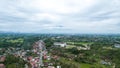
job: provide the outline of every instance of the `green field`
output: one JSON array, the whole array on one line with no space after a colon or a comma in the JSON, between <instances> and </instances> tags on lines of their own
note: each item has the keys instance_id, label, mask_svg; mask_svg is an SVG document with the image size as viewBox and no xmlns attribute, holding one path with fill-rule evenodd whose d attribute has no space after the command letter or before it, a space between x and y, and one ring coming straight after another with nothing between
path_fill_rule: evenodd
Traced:
<instances>
[{"instance_id":1,"label":"green field","mask_svg":"<svg viewBox=\"0 0 120 68\"><path fill-rule=\"evenodd\" d=\"M106 66L105 65L95 64L91 65L93 64L89 64L81 63L80 66L80 68L111 68Z\"/></svg>"},{"instance_id":2,"label":"green field","mask_svg":"<svg viewBox=\"0 0 120 68\"><path fill-rule=\"evenodd\" d=\"M80 44L84 45L93 44L93 42L67 42L68 45L73 45Z\"/></svg>"},{"instance_id":3,"label":"green field","mask_svg":"<svg viewBox=\"0 0 120 68\"><path fill-rule=\"evenodd\" d=\"M112 68L109 66L104 65L100 64L96 64L98 63L94 64L90 64L84 63L80 63L73 61L66 60L65 58L60 58L60 62L71 64L73 64L79 66L79 68Z\"/></svg>"}]
</instances>

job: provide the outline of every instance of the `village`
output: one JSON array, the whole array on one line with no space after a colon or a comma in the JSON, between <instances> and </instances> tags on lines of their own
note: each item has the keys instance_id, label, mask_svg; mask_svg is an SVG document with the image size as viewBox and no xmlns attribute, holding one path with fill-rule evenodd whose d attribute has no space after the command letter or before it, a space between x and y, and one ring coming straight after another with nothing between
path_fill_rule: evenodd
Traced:
<instances>
[{"instance_id":1,"label":"village","mask_svg":"<svg viewBox=\"0 0 120 68\"><path fill-rule=\"evenodd\" d=\"M37 41L39 42L35 42L34 46L33 44L33 49L31 50L24 50L20 48L14 48L12 47L7 49L9 50L5 50L5 54L4 55L0 55L0 62L4 62L6 57L5 58L6 54L9 54L7 53L14 55L16 57L22 58L23 60L28 62L30 65L30 66L26 64L25 63L25 68L39 68L43 67L48 68L56 68L52 65L55 63L51 62L47 63L49 62L42 62L45 61L49 61L52 59L50 58L57 59L57 57L55 56L51 56L49 55L47 49L46 51L45 43L42 41ZM5 68L5 65L4 64L0 64L0 68ZM28 57L27 53L31 53L35 54L30 56L30 54ZM57 68L60 68L60 66L57 66ZM3 51L2 48L1 51Z\"/></svg>"},{"instance_id":2,"label":"village","mask_svg":"<svg viewBox=\"0 0 120 68\"><path fill-rule=\"evenodd\" d=\"M101 47L96 45L92 45L95 43L91 42L75 42L78 40L74 41L54 41L54 42L50 44L51 40L59 40L65 37L51 37L51 39L45 40L38 40L36 41L32 44L30 49L24 49L21 47L9 47L5 49L6 48L0 48L0 54L1 52L0 59L0 68L18 68L16 67L23 68L81 68L88 67L86 68L95 67L95 66L98 67L108 68L106 67L114 68L116 67L115 63L111 62L111 57L109 56L98 56L100 55L99 53L103 53L103 55L104 55L104 51L115 50L119 49L120 45L119 44L115 44L111 46L103 46ZM96 50L96 53L95 51L93 50ZM48 45L49 44L51 45Z\"/></svg>"},{"instance_id":3,"label":"village","mask_svg":"<svg viewBox=\"0 0 120 68\"><path fill-rule=\"evenodd\" d=\"M22 58L23 60L28 62L30 65L30 66L26 64L25 63L25 68L30 68L28 67L34 68L38 68L42 67L49 68L62 68L60 67L62 66L58 65L55 67L56 63L52 62L54 61L51 62L51 58L53 60L58 60L60 56L54 55L53 55L49 52L47 50L45 44L42 40L40 40L36 42L33 44L33 49L31 50L25 50L20 48L16 48L12 47L8 48L8 50L6 50L5 49L5 53L2 55L0 55L0 62L4 62L5 60L6 53L7 54L11 54L15 56L16 57ZM68 48L72 47L72 45L67 45L67 43L63 42L54 42L52 47L55 47ZM85 47L76 47L79 49L88 50L91 48L86 46L88 45L85 45ZM5 68L5 65L4 64L0 64L0 68ZM4 51L2 48L1 49L0 51ZM27 54L32 53L29 55Z\"/></svg>"}]
</instances>

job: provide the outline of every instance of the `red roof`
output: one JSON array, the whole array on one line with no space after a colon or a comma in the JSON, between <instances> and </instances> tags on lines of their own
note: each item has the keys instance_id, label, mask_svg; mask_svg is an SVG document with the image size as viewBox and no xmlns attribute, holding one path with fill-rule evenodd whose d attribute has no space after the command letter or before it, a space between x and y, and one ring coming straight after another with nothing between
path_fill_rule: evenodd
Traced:
<instances>
[{"instance_id":1,"label":"red roof","mask_svg":"<svg viewBox=\"0 0 120 68\"><path fill-rule=\"evenodd\" d=\"M0 64L0 68L5 68L5 65L4 64Z\"/></svg>"}]
</instances>

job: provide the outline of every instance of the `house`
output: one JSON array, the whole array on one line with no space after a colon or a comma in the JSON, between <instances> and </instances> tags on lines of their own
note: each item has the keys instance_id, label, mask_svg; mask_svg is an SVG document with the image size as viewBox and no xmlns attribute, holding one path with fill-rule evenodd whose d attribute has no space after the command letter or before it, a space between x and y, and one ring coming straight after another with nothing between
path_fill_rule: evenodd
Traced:
<instances>
[{"instance_id":1,"label":"house","mask_svg":"<svg viewBox=\"0 0 120 68\"><path fill-rule=\"evenodd\" d=\"M57 66L57 68L61 68L61 66Z\"/></svg>"},{"instance_id":2,"label":"house","mask_svg":"<svg viewBox=\"0 0 120 68\"><path fill-rule=\"evenodd\" d=\"M6 56L0 56L0 62L4 62L6 58L4 57Z\"/></svg>"},{"instance_id":3,"label":"house","mask_svg":"<svg viewBox=\"0 0 120 68\"><path fill-rule=\"evenodd\" d=\"M53 66L48 66L48 68L56 68Z\"/></svg>"},{"instance_id":4,"label":"house","mask_svg":"<svg viewBox=\"0 0 120 68\"><path fill-rule=\"evenodd\" d=\"M54 60L58 60L60 58L56 55L52 57Z\"/></svg>"},{"instance_id":5,"label":"house","mask_svg":"<svg viewBox=\"0 0 120 68\"><path fill-rule=\"evenodd\" d=\"M114 44L115 49L116 48L120 48L120 44Z\"/></svg>"},{"instance_id":6,"label":"house","mask_svg":"<svg viewBox=\"0 0 120 68\"><path fill-rule=\"evenodd\" d=\"M106 65L111 65L111 63L106 61L103 61L102 59L101 64Z\"/></svg>"},{"instance_id":7,"label":"house","mask_svg":"<svg viewBox=\"0 0 120 68\"><path fill-rule=\"evenodd\" d=\"M66 47L68 45L66 43L62 42L54 42L54 46Z\"/></svg>"},{"instance_id":8,"label":"house","mask_svg":"<svg viewBox=\"0 0 120 68\"><path fill-rule=\"evenodd\" d=\"M4 64L0 64L0 68L5 68L5 65Z\"/></svg>"}]
</instances>

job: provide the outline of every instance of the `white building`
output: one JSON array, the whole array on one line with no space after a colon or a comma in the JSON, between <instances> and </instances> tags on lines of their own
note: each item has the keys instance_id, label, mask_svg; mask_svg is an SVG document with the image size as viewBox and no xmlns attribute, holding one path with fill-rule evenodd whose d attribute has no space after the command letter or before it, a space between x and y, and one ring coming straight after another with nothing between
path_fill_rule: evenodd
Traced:
<instances>
[{"instance_id":1,"label":"white building","mask_svg":"<svg viewBox=\"0 0 120 68\"><path fill-rule=\"evenodd\" d=\"M57 66L57 68L61 68L61 66Z\"/></svg>"},{"instance_id":2,"label":"white building","mask_svg":"<svg viewBox=\"0 0 120 68\"><path fill-rule=\"evenodd\" d=\"M62 42L55 42L54 45L57 46L63 47L67 46L67 44Z\"/></svg>"},{"instance_id":3,"label":"white building","mask_svg":"<svg viewBox=\"0 0 120 68\"><path fill-rule=\"evenodd\" d=\"M114 47L116 48L120 48L120 44L115 44Z\"/></svg>"}]
</instances>

